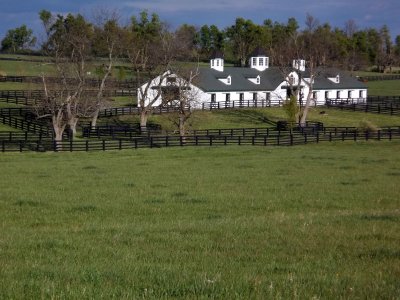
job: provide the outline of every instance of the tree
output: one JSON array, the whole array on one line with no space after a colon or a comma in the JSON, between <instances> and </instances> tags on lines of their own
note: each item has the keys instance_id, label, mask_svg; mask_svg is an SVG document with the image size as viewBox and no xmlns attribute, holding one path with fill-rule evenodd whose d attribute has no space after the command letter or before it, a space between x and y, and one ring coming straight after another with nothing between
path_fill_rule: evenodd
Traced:
<instances>
[{"instance_id":1,"label":"tree","mask_svg":"<svg viewBox=\"0 0 400 300\"><path fill-rule=\"evenodd\" d=\"M142 12L140 22L134 17L131 18L131 25L125 33L125 51L130 63L132 70L135 75L136 82L138 89L138 105L140 109L140 126L143 131L147 131L147 121L153 110L153 106L161 96L161 85L165 77L172 61L174 57L177 53L174 49L174 35L167 30L166 26L161 23L157 15L153 13L151 21L149 21L147 12ZM154 87L154 82L150 79L160 77L158 82ZM155 96L153 92L158 93Z\"/></svg>"},{"instance_id":2,"label":"tree","mask_svg":"<svg viewBox=\"0 0 400 300\"><path fill-rule=\"evenodd\" d=\"M96 127L98 116L101 109L105 107L106 102L103 94L106 87L106 81L111 74L116 58L123 52L123 47L121 44L124 34L118 23L118 17L117 13L106 10L101 10L96 14L97 23L94 29L94 36L92 44L92 52L98 56L107 58L106 62L101 67L100 83L98 87L95 100L92 106L91 123L91 127Z\"/></svg>"},{"instance_id":3,"label":"tree","mask_svg":"<svg viewBox=\"0 0 400 300\"><path fill-rule=\"evenodd\" d=\"M263 32L262 26L256 25L250 20L246 20L242 18L237 18L234 25L228 28L226 32L227 36L230 38L231 46L233 49L234 54L239 61L241 66L244 66L250 53L258 46L264 46L259 44L262 40Z\"/></svg>"},{"instance_id":4,"label":"tree","mask_svg":"<svg viewBox=\"0 0 400 300\"><path fill-rule=\"evenodd\" d=\"M186 136L188 120L191 118L194 108L198 107L198 97L199 91L195 85L198 79L199 74L198 65L194 67L186 66L174 66L172 70L168 74L168 78L173 78L175 79L166 86L162 87L162 97L163 101L166 105L170 105L178 109L177 114L171 114L170 118L174 125L178 127L179 135L182 137Z\"/></svg>"},{"instance_id":5,"label":"tree","mask_svg":"<svg viewBox=\"0 0 400 300\"><path fill-rule=\"evenodd\" d=\"M7 34L1 43L2 51L16 53L22 50L26 50L35 45L36 41L36 37L33 36L33 31L25 26L27 25L23 25L17 28L8 30Z\"/></svg>"},{"instance_id":6,"label":"tree","mask_svg":"<svg viewBox=\"0 0 400 300\"><path fill-rule=\"evenodd\" d=\"M67 126L70 128L73 138L76 132L76 126L79 118L87 115L91 108L92 100L86 91L86 79L88 72L88 67L87 63L90 52L90 46L93 33L92 25L88 23L81 15L74 16L70 14L65 17L60 15L55 18L49 16L42 11L40 15L43 23L47 31L48 39L43 46L56 68L56 83L50 83L45 74L42 74L42 78L45 97L38 105L37 110L39 117L51 117L55 136L55 141L59 143ZM46 23L52 20L52 23Z\"/></svg>"}]
</instances>

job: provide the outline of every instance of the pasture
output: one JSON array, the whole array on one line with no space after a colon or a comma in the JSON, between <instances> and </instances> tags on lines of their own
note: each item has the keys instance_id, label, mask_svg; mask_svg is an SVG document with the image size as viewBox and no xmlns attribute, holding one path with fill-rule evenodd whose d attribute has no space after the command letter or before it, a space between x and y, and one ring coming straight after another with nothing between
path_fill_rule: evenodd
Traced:
<instances>
[{"instance_id":1,"label":"pasture","mask_svg":"<svg viewBox=\"0 0 400 300\"><path fill-rule=\"evenodd\" d=\"M400 142L370 142L351 142L288 147L230 147L166 149L149 149L100 153L55 153L1 154L0 161L2 171L0 175L0 298L68 298L79 299L104 298L155 299L184 298L257 299L280 298L286 299L367 298L396 299L400 293L400 213L399 208Z\"/></svg>"}]
</instances>

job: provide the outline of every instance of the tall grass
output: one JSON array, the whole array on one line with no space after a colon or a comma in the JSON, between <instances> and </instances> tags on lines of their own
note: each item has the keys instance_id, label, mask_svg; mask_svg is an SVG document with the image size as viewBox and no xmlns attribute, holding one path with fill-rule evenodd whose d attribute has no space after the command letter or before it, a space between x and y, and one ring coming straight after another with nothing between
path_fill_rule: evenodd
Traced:
<instances>
[{"instance_id":1,"label":"tall grass","mask_svg":"<svg viewBox=\"0 0 400 300\"><path fill-rule=\"evenodd\" d=\"M287 148L242 147L165 149L94 153L5 154L0 156L0 298L10 299L65 298L142 298L157 299L161 298L284 299L369 298L396 299L400 293L399 275L400 271L400 213L399 209L400 143L394 142L338 143Z\"/></svg>"}]
</instances>

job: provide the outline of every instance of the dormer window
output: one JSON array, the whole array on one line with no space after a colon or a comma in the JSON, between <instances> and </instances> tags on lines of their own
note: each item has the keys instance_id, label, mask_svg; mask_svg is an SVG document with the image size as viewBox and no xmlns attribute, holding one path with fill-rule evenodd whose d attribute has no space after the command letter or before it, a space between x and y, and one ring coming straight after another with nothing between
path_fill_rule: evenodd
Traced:
<instances>
[{"instance_id":1,"label":"dormer window","mask_svg":"<svg viewBox=\"0 0 400 300\"><path fill-rule=\"evenodd\" d=\"M264 64L264 59L263 58L259 58L259 66L263 66Z\"/></svg>"},{"instance_id":2,"label":"dormer window","mask_svg":"<svg viewBox=\"0 0 400 300\"><path fill-rule=\"evenodd\" d=\"M295 83L295 79L293 75L291 74L289 77L289 84L292 85Z\"/></svg>"},{"instance_id":3,"label":"dormer window","mask_svg":"<svg viewBox=\"0 0 400 300\"><path fill-rule=\"evenodd\" d=\"M340 81L340 77L338 74L336 77L336 83L339 83Z\"/></svg>"},{"instance_id":4,"label":"dormer window","mask_svg":"<svg viewBox=\"0 0 400 300\"><path fill-rule=\"evenodd\" d=\"M219 66L219 60L217 60L216 64L217 62L217 66Z\"/></svg>"},{"instance_id":5,"label":"dormer window","mask_svg":"<svg viewBox=\"0 0 400 300\"><path fill-rule=\"evenodd\" d=\"M260 84L260 76L257 76L256 81L257 84Z\"/></svg>"},{"instance_id":6,"label":"dormer window","mask_svg":"<svg viewBox=\"0 0 400 300\"><path fill-rule=\"evenodd\" d=\"M227 84L229 84L230 86L231 82L231 78L229 75L227 78Z\"/></svg>"}]
</instances>

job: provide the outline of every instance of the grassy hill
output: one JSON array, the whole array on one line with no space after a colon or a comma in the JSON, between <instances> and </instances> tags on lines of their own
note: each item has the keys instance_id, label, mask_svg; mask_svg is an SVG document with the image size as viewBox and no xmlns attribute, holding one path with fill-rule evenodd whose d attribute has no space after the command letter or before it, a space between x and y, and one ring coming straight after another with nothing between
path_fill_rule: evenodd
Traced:
<instances>
[{"instance_id":1,"label":"grassy hill","mask_svg":"<svg viewBox=\"0 0 400 300\"><path fill-rule=\"evenodd\" d=\"M398 278L400 271L398 242L400 238L399 186L400 170L400 145L398 141L384 142L320 144L286 148L245 147L185 148L89 153L1 154L0 161L2 167L0 197L1 238L0 273L0 298L98 298L196 299L215 298L223 299L312 298L376 298L395 299L400 293Z\"/></svg>"}]
</instances>

